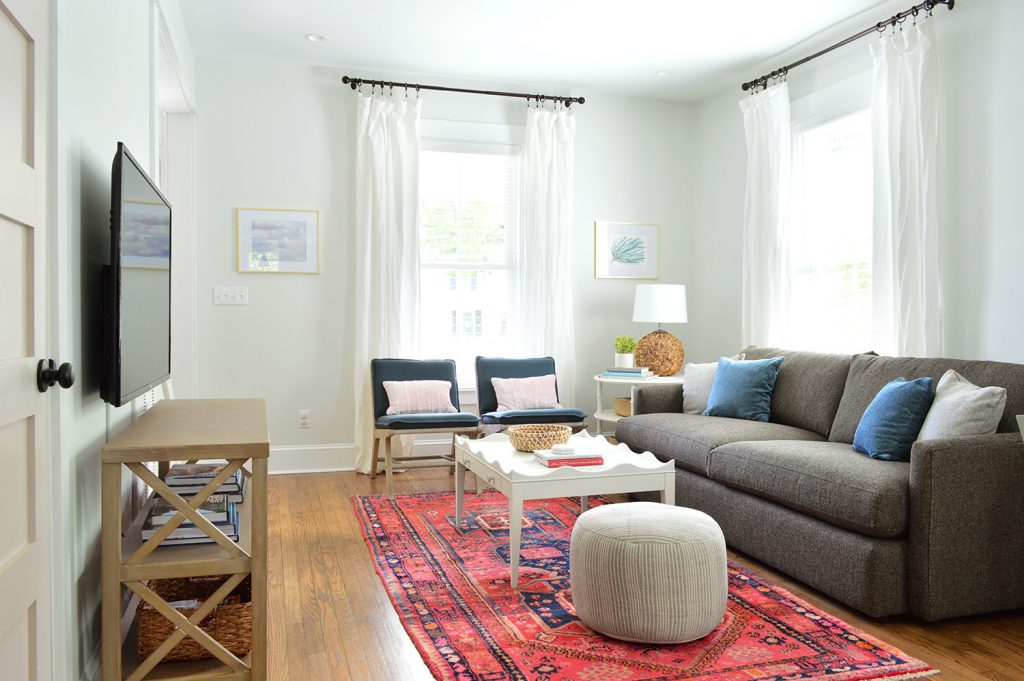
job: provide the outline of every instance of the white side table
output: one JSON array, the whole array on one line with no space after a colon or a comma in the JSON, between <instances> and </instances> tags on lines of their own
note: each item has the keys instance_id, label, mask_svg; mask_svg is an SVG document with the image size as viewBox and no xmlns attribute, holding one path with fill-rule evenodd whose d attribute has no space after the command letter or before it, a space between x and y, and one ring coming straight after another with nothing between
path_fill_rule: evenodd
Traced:
<instances>
[{"instance_id":1,"label":"white side table","mask_svg":"<svg viewBox=\"0 0 1024 681\"><path fill-rule=\"evenodd\" d=\"M597 410L594 415L596 435L604 434L602 422L614 424L622 417L616 414L612 408L605 409L603 399L603 388L605 384L631 386L631 399L637 386L656 385L675 385L682 386L683 380L682 374L665 377L636 378L630 377L607 377L600 374L594 376L597 388Z\"/></svg>"}]
</instances>

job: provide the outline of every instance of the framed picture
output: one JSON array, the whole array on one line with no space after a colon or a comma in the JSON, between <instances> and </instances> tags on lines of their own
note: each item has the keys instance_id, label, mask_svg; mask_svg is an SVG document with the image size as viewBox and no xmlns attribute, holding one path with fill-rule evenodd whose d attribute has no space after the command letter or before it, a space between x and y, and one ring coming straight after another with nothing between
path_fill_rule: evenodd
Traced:
<instances>
[{"instance_id":1,"label":"framed picture","mask_svg":"<svg viewBox=\"0 0 1024 681\"><path fill-rule=\"evenodd\" d=\"M659 245L659 224L642 223L599 221L595 223L595 278L658 279Z\"/></svg>"},{"instance_id":2,"label":"framed picture","mask_svg":"<svg viewBox=\"0 0 1024 681\"><path fill-rule=\"evenodd\" d=\"M314 210L287 210L238 208L237 213L238 245L238 271L244 273L292 273L319 274L319 212Z\"/></svg>"}]
</instances>

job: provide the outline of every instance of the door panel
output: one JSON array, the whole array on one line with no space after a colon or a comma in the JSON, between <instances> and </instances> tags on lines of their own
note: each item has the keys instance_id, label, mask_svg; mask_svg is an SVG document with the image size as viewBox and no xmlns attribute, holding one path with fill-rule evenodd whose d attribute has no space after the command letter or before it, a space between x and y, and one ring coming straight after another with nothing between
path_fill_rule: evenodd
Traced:
<instances>
[{"instance_id":1,"label":"door panel","mask_svg":"<svg viewBox=\"0 0 1024 681\"><path fill-rule=\"evenodd\" d=\"M30 37L22 28L10 11L0 8L0 82L4 83L5 94L20 93L20 96L6 96L0 99L0 156L17 160L27 165L32 166L32 122L34 105L32 89L33 79L31 71L33 47Z\"/></svg>"},{"instance_id":2,"label":"door panel","mask_svg":"<svg viewBox=\"0 0 1024 681\"><path fill-rule=\"evenodd\" d=\"M46 234L46 122L48 3L37 0L0 0L0 497L3 501L3 520L0 524L0 651L0 678L48 681L51 677L50 545L49 524L50 455L48 443L48 397L39 393L35 382L35 363L47 357Z\"/></svg>"},{"instance_id":3,"label":"door panel","mask_svg":"<svg viewBox=\"0 0 1024 681\"><path fill-rule=\"evenodd\" d=\"M32 230L0 216L0 306L4 322L0 327L0 360L27 357L32 343L32 274L29 268L32 262Z\"/></svg>"}]
</instances>

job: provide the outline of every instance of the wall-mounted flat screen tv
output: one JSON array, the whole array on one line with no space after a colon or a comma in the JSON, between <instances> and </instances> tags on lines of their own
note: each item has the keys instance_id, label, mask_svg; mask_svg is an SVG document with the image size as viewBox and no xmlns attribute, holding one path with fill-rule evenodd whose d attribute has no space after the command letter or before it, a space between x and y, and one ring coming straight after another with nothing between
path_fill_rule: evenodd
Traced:
<instances>
[{"instance_id":1,"label":"wall-mounted flat screen tv","mask_svg":"<svg viewBox=\"0 0 1024 681\"><path fill-rule=\"evenodd\" d=\"M123 144L119 143L112 167L111 234L111 264L104 268L104 361L101 397L111 405L120 406L170 379L171 255L171 208L169 202Z\"/></svg>"}]
</instances>

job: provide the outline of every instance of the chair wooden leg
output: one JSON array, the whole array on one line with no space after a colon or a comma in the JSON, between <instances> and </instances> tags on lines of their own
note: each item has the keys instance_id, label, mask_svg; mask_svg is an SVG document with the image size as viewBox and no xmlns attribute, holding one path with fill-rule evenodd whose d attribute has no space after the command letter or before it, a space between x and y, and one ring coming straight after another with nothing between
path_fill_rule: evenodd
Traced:
<instances>
[{"instance_id":1,"label":"chair wooden leg","mask_svg":"<svg viewBox=\"0 0 1024 681\"><path fill-rule=\"evenodd\" d=\"M392 438L390 435L385 438L385 463L386 485L386 494L389 500L393 500L393 476L392 453Z\"/></svg>"},{"instance_id":2,"label":"chair wooden leg","mask_svg":"<svg viewBox=\"0 0 1024 681\"><path fill-rule=\"evenodd\" d=\"M375 479L377 474L379 455L380 438L374 437L372 449L371 468L370 475L371 479Z\"/></svg>"},{"instance_id":3,"label":"chair wooden leg","mask_svg":"<svg viewBox=\"0 0 1024 681\"><path fill-rule=\"evenodd\" d=\"M452 436L451 450L450 451L453 462L455 457L456 435L454 432ZM449 468L449 475L453 476L455 472L455 467L454 462Z\"/></svg>"}]
</instances>

